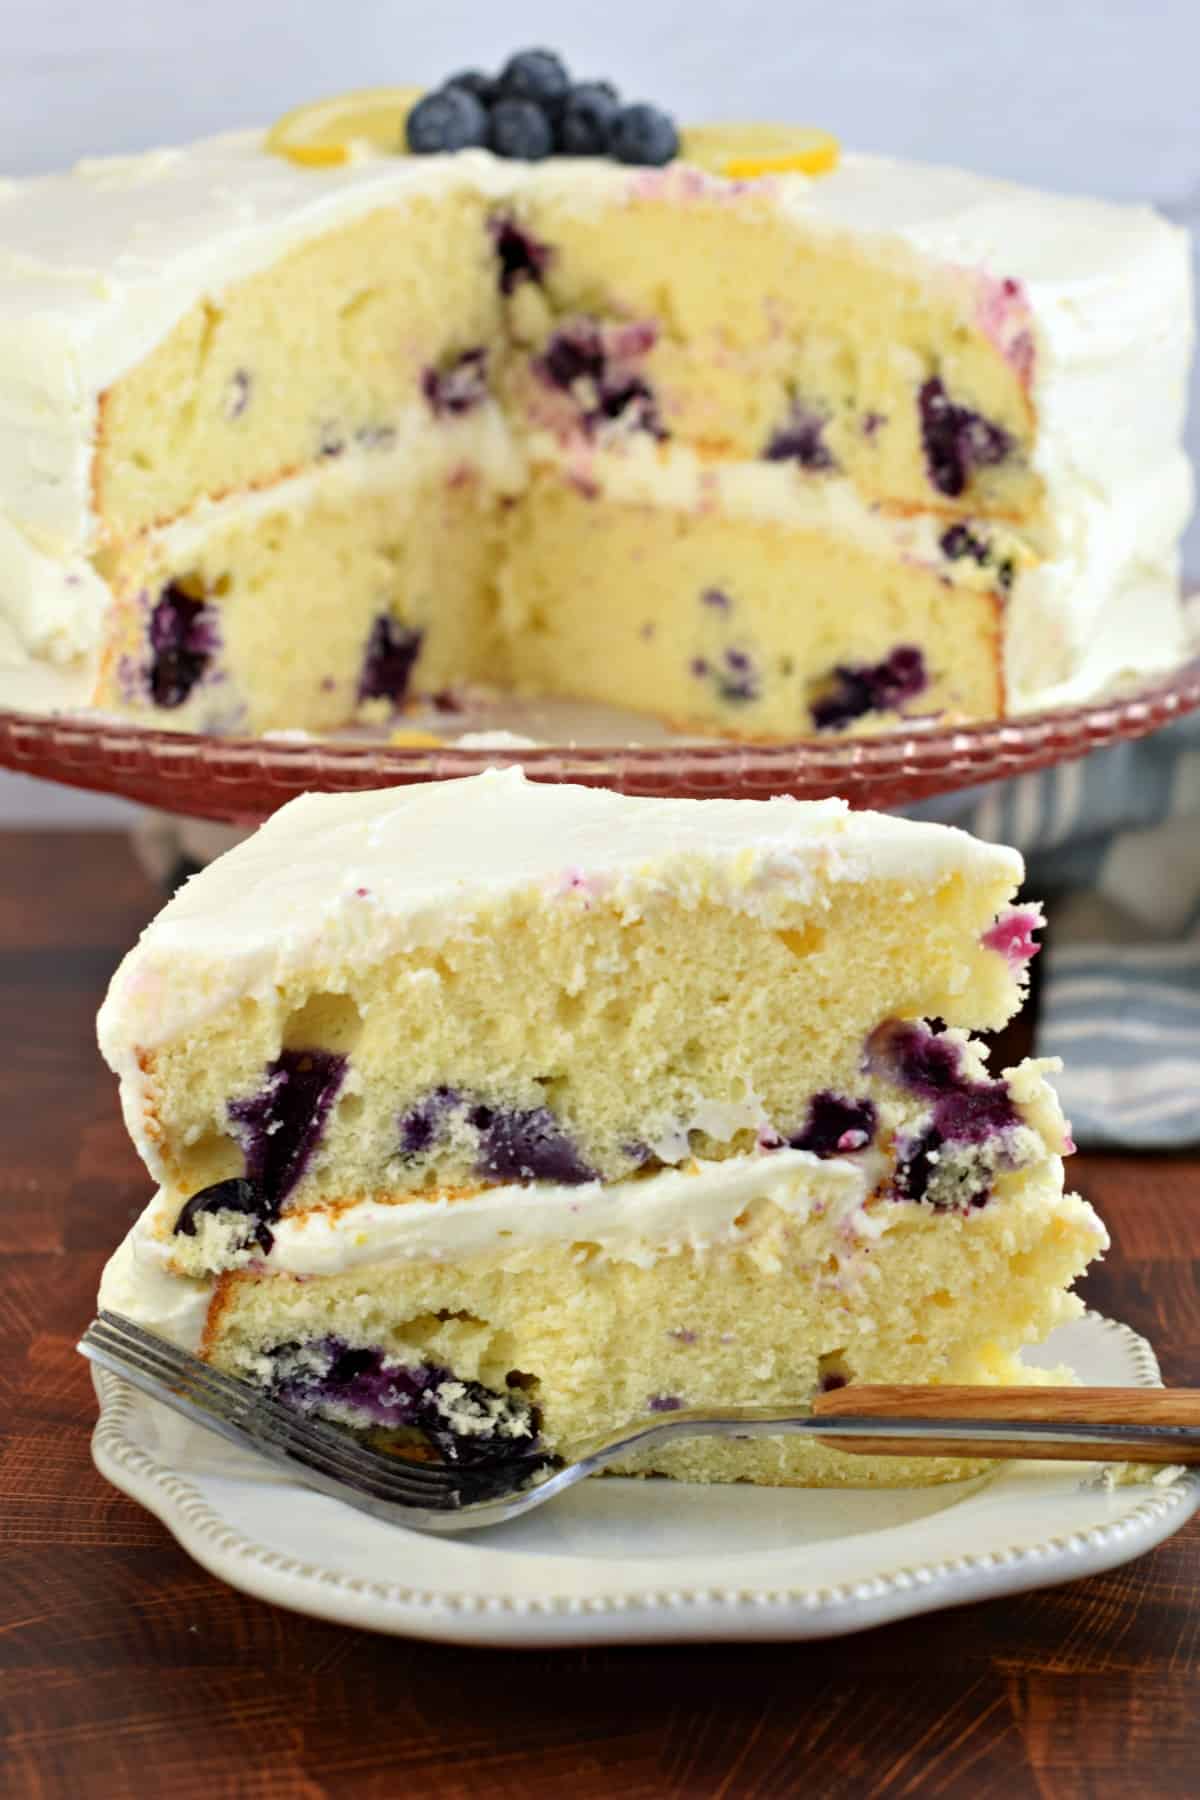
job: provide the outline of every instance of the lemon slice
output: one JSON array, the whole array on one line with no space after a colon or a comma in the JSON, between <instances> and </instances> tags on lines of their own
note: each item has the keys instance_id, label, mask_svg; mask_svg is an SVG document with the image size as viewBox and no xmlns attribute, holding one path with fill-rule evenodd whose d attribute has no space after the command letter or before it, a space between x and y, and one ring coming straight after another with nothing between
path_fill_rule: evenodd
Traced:
<instances>
[{"instance_id":1,"label":"lemon slice","mask_svg":"<svg viewBox=\"0 0 1200 1800\"><path fill-rule=\"evenodd\" d=\"M382 87L352 91L296 107L275 122L266 135L263 148L303 166L332 166L350 161L354 144L366 142L379 150L404 153L404 127L408 112L424 91L416 87Z\"/></svg>"},{"instance_id":2,"label":"lemon slice","mask_svg":"<svg viewBox=\"0 0 1200 1800\"><path fill-rule=\"evenodd\" d=\"M841 153L838 139L820 128L754 124L703 125L683 130L680 153L681 159L729 179L750 179L767 174L799 172L811 175L827 173L836 167Z\"/></svg>"},{"instance_id":3,"label":"lemon slice","mask_svg":"<svg viewBox=\"0 0 1200 1800\"><path fill-rule=\"evenodd\" d=\"M433 747L441 749L446 747L445 740L430 732L415 728L400 728L391 732L387 740L389 746L406 747Z\"/></svg>"}]
</instances>

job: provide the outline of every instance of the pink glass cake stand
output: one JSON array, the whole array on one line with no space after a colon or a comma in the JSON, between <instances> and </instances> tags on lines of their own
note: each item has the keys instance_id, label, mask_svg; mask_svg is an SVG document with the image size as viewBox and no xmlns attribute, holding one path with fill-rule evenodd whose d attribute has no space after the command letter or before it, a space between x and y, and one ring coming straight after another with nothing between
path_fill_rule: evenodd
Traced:
<instances>
[{"instance_id":1,"label":"pink glass cake stand","mask_svg":"<svg viewBox=\"0 0 1200 1800\"><path fill-rule=\"evenodd\" d=\"M542 728L537 747L416 747L366 739L213 738L153 730L109 717L0 710L0 766L76 787L121 796L176 815L250 826L304 791L344 791L456 778L519 760L533 779L608 787L646 796L762 797L783 793L806 799L842 795L854 806L884 808L1077 759L1101 747L1147 735L1200 707L1200 656L1161 678L1076 707L950 728L935 723L858 738L812 738L768 745L672 738L651 742L549 742ZM475 718L469 725L487 730L487 718Z\"/></svg>"}]
</instances>

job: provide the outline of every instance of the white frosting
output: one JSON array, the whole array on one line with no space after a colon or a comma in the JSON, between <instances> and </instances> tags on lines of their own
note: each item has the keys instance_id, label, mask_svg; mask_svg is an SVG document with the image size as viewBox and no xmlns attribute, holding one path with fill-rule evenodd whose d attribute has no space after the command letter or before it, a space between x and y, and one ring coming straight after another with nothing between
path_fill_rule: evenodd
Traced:
<instances>
[{"instance_id":1,"label":"white frosting","mask_svg":"<svg viewBox=\"0 0 1200 1800\"><path fill-rule=\"evenodd\" d=\"M797 1223L821 1217L839 1250L882 1235L899 1209L886 1203L867 1211L864 1205L877 1182L881 1160L877 1154L821 1160L807 1151L786 1150L669 1170L643 1180L565 1186L546 1184L494 1186L468 1198L363 1203L332 1211L318 1209L285 1217L272 1226L273 1248L254 1267L267 1273L309 1277L337 1275L359 1267L397 1261L459 1262L476 1255L520 1254L541 1243L580 1243L591 1254L650 1267L663 1256L739 1244L752 1226L738 1220L752 1205L771 1204ZM105 1268L99 1302L194 1348L199 1342L213 1282L171 1273L173 1213L179 1204L158 1193Z\"/></svg>"},{"instance_id":2,"label":"white frosting","mask_svg":"<svg viewBox=\"0 0 1200 1800\"><path fill-rule=\"evenodd\" d=\"M104 1268L98 1298L98 1307L122 1314L190 1350L199 1348L214 1287L214 1282L169 1274L163 1258L151 1249L153 1241L145 1230L149 1209L124 1238Z\"/></svg>"},{"instance_id":3,"label":"white frosting","mask_svg":"<svg viewBox=\"0 0 1200 1800\"><path fill-rule=\"evenodd\" d=\"M1009 704L1020 707L1091 691L1117 672L1165 667L1182 654L1176 545L1191 504L1190 474L1179 443L1192 329L1187 236L1147 209L1050 195L958 171L854 155L825 177L787 176L755 188L804 229L871 237L875 250L1020 282L1036 336L1037 468L1048 484L1053 530L1046 564L1011 597L1008 643ZM498 198L528 183L564 193L580 209L672 183L725 194L735 206L744 190L683 169L632 172L603 162L502 163L482 152L421 159L365 155L334 169L299 168L264 153L253 130L139 157L94 160L67 174L8 183L0 193L0 619L9 627L0 651L61 660L93 650L104 591L86 561L94 534L89 485L97 396L141 360L201 298L219 293L311 238L410 194L473 189ZM731 505L771 511L785 491L776 471L758 468L723 475ZM812 484L835 514L850 522L854 508L824 483ZM661 475L664 492L680 479L674 468Z\"/></svg>"},{"instance_id":4,"label":"white frosting","mask_svg":"<svg viewBox=\"0 0 1200 1800\"><path fill-rule=\"evenodd\" d=\"M538 905L605 903L634 918L666 892L696 903L704 897L768 921L827 887L893 879L931 887L952 874L1017 888L1024 870L1018 852L981 842L956 829L852 810L842 801L655 800L569 785L531 782L514 766L458 781L353 794L301 796L273 815L258 831L187 882L145 931L114 976L98 1020L101 1051L122 1079L127 1121L136 1128L137 1052L170 1042L242 995L272 997L276 987L319 968L368 967L394 952L434 946L463 933L495 902L525 891Z\"/></svg>"}]
</instances>

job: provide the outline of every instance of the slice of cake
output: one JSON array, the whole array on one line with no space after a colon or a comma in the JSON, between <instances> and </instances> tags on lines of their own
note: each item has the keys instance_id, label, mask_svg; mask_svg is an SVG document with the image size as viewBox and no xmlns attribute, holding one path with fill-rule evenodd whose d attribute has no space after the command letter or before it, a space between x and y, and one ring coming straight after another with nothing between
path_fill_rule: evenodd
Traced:
<instances>
[{"instance_id":1,"label":"slice of cake","mask_svg":"<svg viewBox=\"0 0 1200 1800\"><path fill-rule=\"evenodd\" d=\"M1080 1311L1069 1285L1107 1241L1092 1208L1062 1191L1063 1117L1036 1064L993 1076L969 1030L1000 1027L1018 1006L1037 908L1013 908L1021 859L950 829L848 811L843 802L659 801L529 782L515 769L430 787L298 800L184 887L121 965L99 1018L101 1048L120 1077L124 1117L160 1190L108 1268L101 1299L299 1405L362 1428L422 1433L446 1454L479 1460L570 1455L596 1433L679 1406L801 1400L822 1382L1015 1380L1019 1348ZM783 1438L698 1441L652 1459L654 1468L697 1479L800 1483L931 1480L960 1473L961 1464L862 1458Z\"/></svg>"},{"instance_id":2,"label":"slice of cake","mask_svg":"<svg viewBox=\"0 0 1200 1800\"><path fill-rule=\"evenodd\" d=\"M710 140L694 131L666 167L631 167L600 154L508 160L485 149L477 105L458 90L462 149L437 155L319 145L300 164L273 153L289 136L249 131L6 186L0 198L0 622L22 655L76 667L94 703L163 726L222 732L332 728L464 684L629 706L695 731L761 739L878 729L906 719L995 717L1091 693L1122 674L1166 669L1183 654L1177 549L1192 492L1180 436L1192 331L1187 237L1147 209L1044 194L960 172L828 151L812 175L736 157L699 168Z\"/></svg>"}]
</instances>

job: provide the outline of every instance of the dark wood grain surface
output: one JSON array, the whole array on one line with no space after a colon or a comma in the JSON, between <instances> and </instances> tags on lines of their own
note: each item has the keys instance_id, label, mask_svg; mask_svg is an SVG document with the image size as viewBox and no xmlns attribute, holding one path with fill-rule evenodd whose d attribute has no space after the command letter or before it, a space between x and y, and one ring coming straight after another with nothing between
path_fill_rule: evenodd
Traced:
<instances>
[{"instance_id":1,"label":"dark wood grain surface","mask_svg":"<svg viewBox=\"0 0 1200 1800\"><path fill-rule=\"evenodd\" d=\"M90 1315L101 1264L147 1197L147 1181L123 1132L113 1083L94 1049L94 1015L111 970L157 903L119 836L0 834L0 1515L5 1552L0 1567L0 1792L21 1797L170 1796L172 1800L276 1800L327 1795L553 1797L970 1795L1062 1797L1197 1795L1200 1782L1200 1521L1136 1563L1089 1581L913 1620L831 1643L508 1653L382 1639L286 1613L230 1590L192 1563L157 1521L101 1482L89 1460L94 1398L73 1342ZM1169 1380L1200 1385L1200 1158L1078 1157L1072 1173L1112 1226L1117 1246L1087 1286L1087 1298L1152 1338Z\"/></svg>"}]
</instances>

